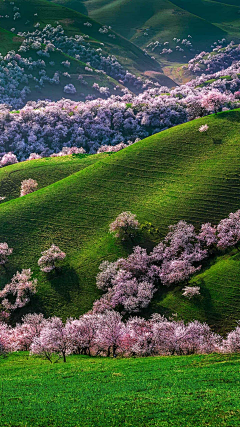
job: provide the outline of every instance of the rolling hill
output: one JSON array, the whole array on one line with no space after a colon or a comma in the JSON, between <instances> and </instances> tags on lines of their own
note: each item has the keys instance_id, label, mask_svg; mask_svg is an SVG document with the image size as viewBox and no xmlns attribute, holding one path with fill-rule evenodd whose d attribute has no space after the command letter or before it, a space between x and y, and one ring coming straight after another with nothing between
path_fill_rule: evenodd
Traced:
<instances>
[{"instance_id":1,"label":"rolling hill","mask_svg":"<svg viewBox=\"0 0 240 427\"><path fill-rule=\"evenodd\" d=\"M136 213L141 223L149 221L160 230L161 236L165 234L169 225L183 219L193 223L197 227L204 222L210 221L215 223L239 208L240 172L240 154L239 147L240 111L236 110L207 117L175 127L133 145L117 153L106 156L94 157L42 160L23 163L0 169L1 188L13 197L17 196L22 178L30 178L37 179L43 188L30 195L4 202L0 206L0 238L14 248L6 274L1 276L2 287L18 269L31 267L38 278L38 294L34 299L32 309L42 311L47 315L76 316L90 309L93 301L100 295L95 285L95 278L100 263L106 259L113 260L128 253L132 248L117 242L108 232L108 226L121 211L128 210ZM158 294L148 312L157 311L168 314L176 310L184 317L205 320L218 329L226 330L233 327L240 316L239 307L232 309L233 296L239 293L236 277L227 293L223 275L221 286L216 285L217 296L210 270L209 275L204 278L206 293L212 294L212 306L206 310L207 299L201 306L194 306L180 297L180 292L176 289ZM41 251L49 247L53 242L68 254L60 273L46 276L38 271L37 262ZM149 238L135 242L150 248L158 242ZM209 125L209 131L203 134L198 131L199 126L206 123ZM234 256L234 265L238 262L238 257ZM219 314L215 315L213 310L219 310ZM14 176L14 183L8 181ZM50 167L40 168L49 163ZM202 280L200 276L193 280Z\"/></svg>"},{"instance_id":2,"label":"rolling hill","mask_svg":"<svg viewBox=\"0 0 240 427\"><path fill-rule=\"evenodd\" d=\"M195 0L194 2L190 0L151 0L147 2L143 0L86 0L88 1L53 0L72 8L87 11L92 18L107 25L111 25L113 29L138 45L145 48L150 42L158 40L162 43L167 41L173 46L173 38L183 39L190 35L192 36L192 40L193 49L198 50L209 48L212 43L224 37L229 40L234 37L236 41L240 40L239 23L239 4L238 0L217 1L203 0ZM169 61L174 60L179 60L180 56L176 52L167 58ZM153 55L164 62L163 56L158 56L156 50ZM187 49L184 56L189 56L189 52Z\"/></svg>"}]
</instances>

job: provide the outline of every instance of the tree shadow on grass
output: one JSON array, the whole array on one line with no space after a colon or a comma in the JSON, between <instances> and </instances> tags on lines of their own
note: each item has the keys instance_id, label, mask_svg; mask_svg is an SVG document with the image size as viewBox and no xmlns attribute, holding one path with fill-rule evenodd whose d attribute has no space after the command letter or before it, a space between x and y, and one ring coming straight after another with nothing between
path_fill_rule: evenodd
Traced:
<instances>
[{"instance_id":1,"label":"tree shadow on grass","mask_svg":"<svg viewBox=\"0 0 240 427\"><path fill-rule=\"evenodd\" d=\"M55 270L48 274L48 279L55 291L69 304L72 300L72 293L80 292L79 291L79 278L74 269L68 266L64 266Z\"/></svg>"},{"instance_id":2,"label":"tree shadow on grass","mask_svg":"<svg viewBox=\"0 0 240 427\"><path fill-rule=\"evenodd\" d=\"M205 315L206 321L211 328L215 331L217 332L220 327L222 327L223 321L222 317L219 312L217 312L213 304L212 299L212 298L208 289L207 288L203 279L202 279L195 284L200 287L201 296L198 300L197 298L193 299L192 300L193 303L203 311Z\"/></svg>"},{"instance_id":3,"label":"tree shadow on grass","mask_svg":"<svg viewBox=\"0 0 240 427\"><path fill-rule=\"evenodd\" d=\"M225 112L221 112L214 114L214 119L222 119L227 120L233 122L239 122L239 111L233 110Z\"/></svg>"}]
</instances>

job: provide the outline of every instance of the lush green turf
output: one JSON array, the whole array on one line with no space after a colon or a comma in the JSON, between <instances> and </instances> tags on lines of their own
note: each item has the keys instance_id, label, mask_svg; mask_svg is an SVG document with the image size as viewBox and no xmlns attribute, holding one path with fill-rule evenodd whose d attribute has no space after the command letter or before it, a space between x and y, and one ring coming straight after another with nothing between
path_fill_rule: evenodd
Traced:
<instances>
[{"instance_id":1,"label":"lush green turf","mask_svg":"<svg viewBox=\"0 0 240 427\"><path fill-rule=\"evenodd\" d=\"M239 375L240 355L225 355L162 357L135 359L99 359L76 356L69 357L67 363L51 364L47 361L27 357L27 354L19 353L0 360L0 413L2 427L115 427L123 426L134 427L206 427L238 427L240 414L239 397L240 373Z\"/></svg>"},{"instance_id":2,"label":"lush green turf","mask_svg":"<svg viewBox=\"0 0 240 427\"><path fill-rule=\"evenodd\" d=\"M21 44L22 40L22 38L17 36L11 32L5 30L1 28L0 29L0 52L3 56L4 55L11 50L17 50Z\"/></svg>"},{"instance_id":3,"label":"lush green turf","mask_svg":"<svg viewBox=\"0 0 240 427\"><path fill-rule=\"evenodd\" d=\"M222 37L240 37L238 8L239 4L238 0L219 1L201 0L151 0L147 2L144 0L100 0L75 1L73 7L68 0L59 0L65 2L70 7L76 8L76 4L86 7L91 17L99 21L112 26L114 30L137 43L141 47L145 46L151 41L172 41L173 37L182 38L188 37L188 34L192 35L194 47L203 48ZM147 28L148 37L143 34Z\"/></svg>"},{"instance_id":4,"label":"lush green turf","mask_svg":"<svg viewBox=\"0 0 240 427\"><path fill-rule=\"evenodd\" d=\"M14 250L6 273L1 276L1 284L6 283L17 269L31 267L38 278L38 293L33 301L32 310L40 309L48 315L76 316L91 308L92 303L99 295L95 285L95 278L100 262L105 259L113 260L128 253L132 248L117 242L108 232L108 226L121 211L128 210L136 213L141 223L149 221L159 228L162 236L166 233L168 225L183 219L193 223L197 226L206 221L217 222L239 208L240 172L240 152L239 147L240 111L232 111L197 120L168 130L135 144L120 152L105 157L74 174L24 197L2 203L0 207L0 235L2 241L7 241ZM38 272L37 261L41 252L54 243L59 245L67 254L61 273L48 275ZM8 167L11 178L16 167L16 176L12 190L12 197L16 196L23 177L37 178L43 187L57 179L58 170L49 169L49 178L41 176L42 172L37 168L38 160L30 163ZM239 306L234 312L231 307L232 293L225 293L222 287L222 295L226 300L226 304L219 304L219 316L223 319L222 328L232 328L240 316ZM158 295L158 301L154 303L154 309L165 313L176 309L176 304L163 301L163 295ZM188 312L193 314L193 318L203 318L203 308L198 306ZM150 238L145 242L140 236L136 242L151 248L158 241ZM209 132L201 134L198 130L199 126L206 123L209 125ZM178 311L184 314L185 299L178 299ZM64 159L40 160L40 162L56 162L62 168ZM205 310L205 320L211 320L211 311ZM60 179L67 173L66 169L59 175ZM84 160L91 163L91 157ZM235 287L239 286L236 278Z\"/></svg>"}]
</instances>

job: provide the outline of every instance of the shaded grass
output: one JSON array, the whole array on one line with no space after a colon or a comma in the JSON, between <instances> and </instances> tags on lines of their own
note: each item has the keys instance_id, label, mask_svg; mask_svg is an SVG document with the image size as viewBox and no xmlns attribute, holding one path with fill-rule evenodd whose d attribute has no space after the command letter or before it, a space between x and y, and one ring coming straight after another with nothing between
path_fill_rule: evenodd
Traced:
<instances>
[{"instance_id":1,"label":"shaded grass","mask_svg":"<svg viewBox=\"0 0 240 427\"><path fill-rule=\"evenodd\" d=\"M49 362L30 357L25 353L18 353L0 361L0 375L1 393L0 404L1 426L6 427L105 427L131 426L138 427L200 427L204 426L219 427L239 427L239 388L240 378L239 371L240 355L183 356L179 357L162 357L135 359L91 359L87 357L71 356L66 364L61 363L50 365Z\"/></svg>"}]
</instances>

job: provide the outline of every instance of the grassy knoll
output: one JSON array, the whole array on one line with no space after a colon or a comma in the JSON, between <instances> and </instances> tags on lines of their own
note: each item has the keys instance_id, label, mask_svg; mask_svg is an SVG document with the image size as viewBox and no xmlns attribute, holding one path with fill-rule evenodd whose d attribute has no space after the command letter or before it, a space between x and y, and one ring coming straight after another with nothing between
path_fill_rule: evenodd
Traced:
<instances>
[{"instance_id":1,"label":"grassy knoll","mask_svg":"<svg viewBox=\"0 0 240 427\"><path fill-rule=\"evenodd\" d=\"M22 38L17 36L9 31L5 30L2 28L0 28L0 52L2 55L6 55L10 50L17 50L20 46L22 42Z\"/></svg>"},{"instance_id":2,"label":"grassy knoll","mask_svg":"<svg viewBox=\"0 0 240 427\"><path fill-rule=\"evenodd\" d=\"M203 322L206 321L214 329L223 333L228 332L236 325L236 321L240 319L239 307L240 305L240 287L239 285L240 277L239 273L240 269L240 257L238 252L232 251L230 253L220 256L206 264L206 266L201 273L197 275L190 280L190 284L194 286L200 286L201 290L201 297L196 299L188 300L182 296L182 290L183 286L178 286L173 289L161 291L156 296L148 311L155 312L159 310L167 315L173 313L177 313L178 317L187 321L196 318Z\"/></svg>"},{"instance_id":3,"label":"grassy knoll","mask_svg":"<svg viewBox=\"0 0 240 427\"><path fill-rule=\"evenodd\" d=\"M69 357L67 363L50 364L46 361L30 357L21 352L0 360L0 382L1 386L0 401L1 427L117 427L121 426L134 427L201 427L205 426L218 427L239 427L239 391L240 377L239 373L240 355L223 355L164 357L129 359L104 359L75 356Z\"/></svg>"},{"instance_id":4,"label":"grassy knoll","mask_svg":"<svg viewBox=\"0 0 240 427\"><path fill-rule=\"evenodd\" d=\"M240 111L232 111L197 120L168 130L133 145L117 153L100 159L91 165L53 184L55 178L48 181L50 185L24 197L2 203L0 207L0 235L2 241L7 241L14 250L6 273L1 276L1 287L7 282L17 269L31 267L38 278L38 293L33 301L32 310L41 310L47 315L76 316L90 309L93 301L100 295L95 285L95 278L100 262L106 259L114 260L120 256L125 256L132 248L117 242L108 232L109 225L124 209L136 213L141 223L149 221L160 230L161 237L166 233L168 225L183 219L193 223L198 227L201 223L209 221L216 223L233 211L239 210L240 172L240 152L239 147ZM38 271L37 262L41 251L49 247L53 242L61 247L67 254L61 273L46 275ZM225 293L222 286L222 295L226 300L226 304L219 304L220 315L224 322L220 324L224 329L233 327L240 316L239 305L233 313L231 306L232 294ZM38 161L9 167L9 172L29 168L24 175L42 182L41 186L45 186L47 178L39 177ZM191 312L196 319L211 320L211 309L205 310L198 306ZM154 308L161 312L176 310L174 305L162 303L163 295L159 295L157 304ZM140 237L136 242L151 248L158 240L149 236L147 241ZM18 171L12 192L12 197L16 196L23 174ZM60 175L62 159L50 160L61 166L52 174L63 178L66 170ZM203 134L198 131L199 126L206 123L209 125L209 131ZM190 305L182 298L178 303L178 311L185 313L181 306ZM239 287L237 278L234 286ZM43 164L49 160L42 160Z\"/></svg>"}]
</instances>

